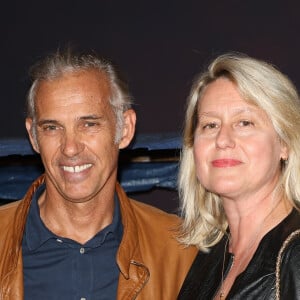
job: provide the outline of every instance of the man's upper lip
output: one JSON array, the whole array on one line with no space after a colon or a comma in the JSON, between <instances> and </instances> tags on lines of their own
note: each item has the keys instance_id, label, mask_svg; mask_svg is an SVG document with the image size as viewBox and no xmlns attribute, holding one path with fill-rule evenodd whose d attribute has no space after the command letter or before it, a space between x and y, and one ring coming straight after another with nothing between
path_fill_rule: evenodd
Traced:
<instances>
[{"instance_id":1,"label":"man's upper lip","mask_svg":"<svg viewBox=\"0 0 300 300\"><path fill-rule=\"evenodd\" d=\"M73 164L65 163L60 163L60 167L73 167L80 166L89 165L92 163L87 163L87 162L85 163L73 163L75 164L71 163Z\"/></svg>"},{"instance_id":2,"label":"man's upper lip","mask_svg":"<svg viewBox=\"0 0 300 300\"><path fill-rule=\"evenodd\" d=\"M88 162L70 162L72 163L68 162L60 162L59 165L60 168L70 168L81 167L87 165L92 165L92 163Z\"/></svg>"},{"instance_id":3,"label":"man's upper lip","mask_svg":"<svg viewBox=\"0 0 300 300\"><path fill-rule=\"evenodd\" d=\"M85 163L81 162L82 163L76 162L78 163L59 163L59 165L63 167L63 166L70 167L80 166L83 165L88 164L90 163L84 162Z\"/></svg>"},{"instance_id":4,"label":"man's upper lip","mask_svg":"<svg viewBox=\"0 0 300 300\"><path fill-rule=\"evenodd\" d=\"M223 158L219 159L216 159L211 162L213 166L218 167L228 167L235 166L241 164L241 161L233 158Z\"/></svg>"},{"instance_id":5,"label":"man's upper lip","mask_svg":"<svg viewBox=\"0 0 300 300\"><path fill-rule=\"evenodd\" d=\"M78 160L74 160L70 159L71 160L64 160L58 161L59 166L73 167L78 166L84 165L86 164L90 164L91 162L80 160L82 161Z\"/></svg>"}]
</instances>

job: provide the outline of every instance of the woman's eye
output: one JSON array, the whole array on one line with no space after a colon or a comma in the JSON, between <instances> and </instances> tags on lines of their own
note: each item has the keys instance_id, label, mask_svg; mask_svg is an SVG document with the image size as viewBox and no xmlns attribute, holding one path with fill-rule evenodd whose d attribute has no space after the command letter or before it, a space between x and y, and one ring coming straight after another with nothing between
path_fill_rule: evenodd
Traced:
<instances>
[{"instance_id":1,"label":"woman's eye","mask_svg":"<svg viewBox=\"0 0 300 300\"><path fill-rule=\"evenodd\" d=\"M254 125L255 124L251 121L247 120L241 120L239 123L239 125L243 127L250 126Z\"/></svg>"}]
</instances>

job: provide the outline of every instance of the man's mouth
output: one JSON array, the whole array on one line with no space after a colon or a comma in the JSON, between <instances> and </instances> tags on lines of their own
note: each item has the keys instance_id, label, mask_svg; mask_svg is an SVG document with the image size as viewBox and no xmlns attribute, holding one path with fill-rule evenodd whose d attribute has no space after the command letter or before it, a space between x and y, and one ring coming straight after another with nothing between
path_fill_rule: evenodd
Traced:
<instances>
[{"instance_id":1,"label":"man's mouth","mask_svg":"<svg viewBox=\"0 0 300 300\"><path fill-rule=\"evenodd\" d=\"M74 173L78 173L83 171L91 167L93 165L91 164L82 164L84 165L68 166L62 166L62 169L67 172Z\"/></svg>"}]
</instances>

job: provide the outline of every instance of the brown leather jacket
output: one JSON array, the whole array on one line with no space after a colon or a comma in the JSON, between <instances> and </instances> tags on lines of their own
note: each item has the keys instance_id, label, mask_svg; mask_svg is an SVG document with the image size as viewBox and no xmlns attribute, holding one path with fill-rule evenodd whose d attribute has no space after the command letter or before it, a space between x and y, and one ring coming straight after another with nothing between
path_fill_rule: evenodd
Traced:
<instances>
[{"instance_id":1,"label":"brown leather jacket","mask_svg":"<svg viewBox=\"0 0 300 300\"><path fill-rule=\"evenodd\" d=\"M143 300L173 300L177 298L180 288L197 252L196 248L185 248L177 243L174 237L175 233L174 229L178 226L179 219L175 216L167 214L155 208L128 198L118 183L116 189L120 202L120 206L124 230L123 237L117 255L117 261L120 271L117 300L134 299ZM21 244L28 211L31 202L32 196L37 188L44 180L43 176L34 182L23 199L0 207L0 300L23 300L23 281Z\"/></svg>"}]
</instances>

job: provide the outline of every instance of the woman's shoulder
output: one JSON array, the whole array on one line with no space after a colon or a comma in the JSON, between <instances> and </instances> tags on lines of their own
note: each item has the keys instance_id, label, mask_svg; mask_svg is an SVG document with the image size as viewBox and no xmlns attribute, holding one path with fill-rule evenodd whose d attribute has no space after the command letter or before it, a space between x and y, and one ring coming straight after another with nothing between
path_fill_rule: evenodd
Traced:
<instances>
[{"instance_id":1,"label":"woman's shoulder","mask_svg":"<svg viewBox=\"0 0 300 300\"><path fill-rule=\"evenodd\" d=\"M281 297L285 299L300 299L300 228L290 233L290 234L283 243L280 250L277 258L276 269L276 277L278 278L276 282L280 283L278 287L279 287Z\"/></svg>"},{"instance_id":2,"label":"woman's shoulder","mask_svg":"<svg viewBox=\"0 0 300 300\"><path fill-rule=\"evenodd\" d=\"M281 246L281 248L279 252L279 257L282 256L282 258L286 260L290 258L295 258L295 257L299 258L299 265L300 263L300 228L299 228L290 233L286 239L284 241ZM300 272L300 267L299 269L299 274Z\"/></svg>"},{"instance_id":3,"label":"woman's shoulder","mask_svg":"<svg viewBox=\"0 0 300 300\"><path fill-rule=\"evenodd\" d=\"M298 233L297 235L298 230L300 230L300 212L294 208L280 223L267 233L263 240L264 242L264 240L269 244L271 243L273 248L274 247L276 243L276 247L274 248L281 247L283 243L287 240L297 240Z\"/></svg>"}]
</instances>

